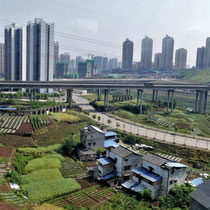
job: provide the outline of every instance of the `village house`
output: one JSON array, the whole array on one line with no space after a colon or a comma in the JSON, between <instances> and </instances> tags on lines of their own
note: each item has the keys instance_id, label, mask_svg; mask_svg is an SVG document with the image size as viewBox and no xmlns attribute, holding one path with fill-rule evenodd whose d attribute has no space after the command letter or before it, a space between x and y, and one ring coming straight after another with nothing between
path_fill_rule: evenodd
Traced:
<instances>
[{"instance_id":1,"label":"village house","mask_svg":"<svg viewBox=\"0 0 210 210\"><path fill-rule=\"evenodd\" d=\"M191 199L190 202L190 210L210 210L210 180L207 180L207 181L197 186L198 189L190 194Z\"/></svg>"},{"instance_id":2,"label":"village house","mask_svg":"<svg viewBox=\"0 0 210 210\"><path fill-rule=\"evenodd\" d=\"M80 162L81 161L85 161L83 162L91 161L95 161L96 159L96 152L94 150L90 149L82 149L84 150L80 150L78 154Z\"/></svg>"},{"instance_id":3,"label":"village house","mask_svg":"<svg viewBox=\"0 0 210 210\"><path fill-rule=\"evenodd\" d=\"M89 127L85 127L80 130L80 143L83 144L86 149L91 149L93 150L99 148L103 148L104 146L105 137L105 133L100 129L92 125L87 126Z\"/></svg>"},{"instance_id":4,"label":"village house","mask_svg":"<svg viewBox=\"0 0 210 210\"><path fill-rule=\"evenodd\" d=\"M173 188L175 184L180 185L184 184L185 182L187 166L176 162L172 162L167 159L161 157L150 153L148 153L142 157L142 162L141 166L136 168L132 170L132 174L129 180L123 183L122 186L127 189L135 192L144 191L145 189L149 189L151 191L153 200L157 198L159 196L167 196L167 195L172 188Z\"/></svg>"},{"instance_id":5,"label":"village house","mask_svg":"<svg viewBox=\"0 0 210 210\"><path fill-rule=\"evenodd\" d=\"M111 185L115 185L129 179L131 172L131 170L141 165L141 161L142 157L141 155L127 148L120 145L116 147L110 147L107 149L106 156L105 158L101 158L97 160L98 162L98 167L97 172L98 170L97 178L98 180L105 181L109 184Z\"/></svg>"}]
</instances>

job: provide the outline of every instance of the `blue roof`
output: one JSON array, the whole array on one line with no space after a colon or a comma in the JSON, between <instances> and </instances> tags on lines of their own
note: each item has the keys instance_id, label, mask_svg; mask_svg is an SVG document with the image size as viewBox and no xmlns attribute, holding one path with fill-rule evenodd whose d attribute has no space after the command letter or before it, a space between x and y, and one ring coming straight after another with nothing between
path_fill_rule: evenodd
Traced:
<instances>
[{"instance_id":1,"label":"blue roof","mask_svg":"<svg viewBox=\"0 0 210 210\"><path fill-rule=\"evenodd\" d=\"M203 183L204 181L200 178L195 178L197 179L194 179L190 182L194 185L197 186Z\"/></svg>"},{"instance_id":2,"label":"blue roof","mask_svg":"<svg viewBox=\"0 0 210 210\"><path fill-rule=\"evenodd\" d=\"M104 141L104 147L107 148L111 146L115 147L120 146L113 140L108 140Z\"/></svg>"},{"instance_id":3,"label":"blue roof","mask_svg":"<svg viewBox=\"0 0 210 210\"><path fill-rule=\"evenodd\" d=\"M116 136L117 134L117 133L110 131L106 131L105 136L106 137Z\"/></svg>"},{"instance_id":4,"label":"blue roof","mask_svg":"<svg viewBox=\"0 0 210 210\"><path fill-rule=\"evenodd\" d=\"M98 177L98 180L107 180L117 175L117 172L116 171L103 177Z\"/></svg>"},{"instance_id":5,"label":"blue roof","mask_svg":"<svg viewBox=\"0 0 210 210\"><path fill-rule=\"evenodd\" d=\"M166 166L180 168L182 168L189 167L185 165L180 163L174 162L168 162L167 161Z\"/></svg>"},{"instance_id":6,"label":"blue roof","mask_svg":"<svg viewBox=\"0 0 210 210\"><path fill-rule=\"evenodd\" d=\"M152 172L150 172L146 169L142 167L138 167L140 168L133 169L132 172L133 172L140 175L145 178L151 181L151 182L155 182L161 179L162 178L158 175Z\"/></svg>"},{"instance_id":7,"label":"blue roof","mask_svg":"<svg viewBox=\"0 0 210 210\"><path fill-rule=\"evenodd\" d=\"M97 160L100 164L105 165L107 165L115 162L114 161L112 158L106 157L105 158L101 158Z\"/></svg>"}]
</instances>

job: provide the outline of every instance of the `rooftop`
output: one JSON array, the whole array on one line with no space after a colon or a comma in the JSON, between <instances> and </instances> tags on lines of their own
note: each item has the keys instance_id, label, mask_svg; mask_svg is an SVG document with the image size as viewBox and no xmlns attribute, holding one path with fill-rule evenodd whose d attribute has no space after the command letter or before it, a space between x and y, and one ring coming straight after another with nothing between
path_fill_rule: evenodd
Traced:
<instances>
[{"instance_id":1,"label":"rooftop","mask_svg":"<svg viewBox=\"0 0 210 210\"><path fill-rule=\"evenodd\" d=\"M154 165L161 166L167 162L168 162L168 160L157 155L152 154L150 153L146 153L148 154L144 155L142 159L154 164Z\"/></svg>"},{"instance_id":2,"label":"rooftop","mask_svg":"<svg viewBox=\"0 0 210 210\"><path fill-rule=\"evenodd\" d=\"M106 131L105 136L105 137L109 137L116 136L118 134L116 132L110 131Z\"/></svg>"},{"instance_id":3,"label":"rooftop","mask_svg":"<svg viewBox=\"0 0 210 210\"><path fill-rule=\"evenodd\" d=\"M146 179L152 182L155 182L161 179L162 178L158 175L152 172L151 172L148 170L142 167L141 167L134 169L131 171L139 175L140 175Z\"/></svg>"},{"instance_id":4,"label":"rooftop","mask_svg":"<svg viewBox=\"0 0 210 210\"><path fill-rule=\"evenodd\" d=\"M118 147L119 145L113 140L107 140L105 141L104 142L104 147L107 148L111 146L114 147Z\"/></svg>"},{"instance_id":5,"label":"rooftop","mask_svg":"<svg viewBox=\"0 0 210 210\"><path fill-rule=\"evenodd\" d=\"M198 188L195 192L194 190L190 195L192 199L193 198L195 200L207 209L210 208L210 180L207 180L207 181L199 185L198 184Z\"/></svg>"},{"instance_id":6,"label":"rooftop","mask_svg":"<svg viewBox=\"0 0 210 210\"><path fill-rule=\"evenodd\" d=\"M103 165L106 165L114 163L114 160L113 159L109 157L104 157L106 158L101 158L97 160L98 162L99 163Z\"/></svg>"},{"instance_id":7,"label":"rooftop","mask_svg":"<svg viewBox=\"0 0 210 210\"><path fill-rule=\"evenodd\" d=\"M123 158L124 158L132 154L133 152L130 150L120 145L120 146L117 147L111 150L113 153Z\"/></svg>"}]
</instances>

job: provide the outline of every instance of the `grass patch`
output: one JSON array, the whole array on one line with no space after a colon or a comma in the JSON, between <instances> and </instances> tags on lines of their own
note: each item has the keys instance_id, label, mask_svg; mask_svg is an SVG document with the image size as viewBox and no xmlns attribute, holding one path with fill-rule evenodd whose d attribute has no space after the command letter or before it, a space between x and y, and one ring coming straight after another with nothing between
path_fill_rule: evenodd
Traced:
<instances>
[{"instance_id":1,"label":"grass patch","mask_svg":"<svg viewBox=\"0 0 210 210\"><path fill-rule=\"evenodd\" d=\"M29 161L24 170L25 175L26 174L37 170L44 169L61 168L61 160L65 159L62 156L58 154L54 154L52 155L48 155L44 157L40 158L32 159L34 160Z\"/></svg>"},{"instance_id":2,"label":"grass patch","mask_svg":"<svg viewBox=\"0 0 210 210\"><path fill-rule=\"evenodd\" d=\"M78 122L81 120L77 117L66 113L50 113L56 120L58 123L64 122L73 123Z\"/></svg>"},{"instance_id":3,"label":"grass patch","mask_svg":"<svg viewBox=\"0 0 210 210\"><path fill-rule=\"evenodd\" d=\"M37 182L33 182L29 184L23 185L22 190L23 188L23 190L31 201L34 202L40 203L46 200L51 199L57 196L59 196L63 194L65 194L81 189L81 187L77 182L76 180L70 178L68 179L61 178L63 179L48 180Z\"/></svg>"},{"instance_id":4,"label":"grass patch","mask_svg":"<svg viewBox=\"0 0 210 210\"><path fill-rule=\"evenodd\" d=\"M58 168L54 168L52 169L44 169L38 170L28 174L29 175L25 175L21 177L21 184L26 185L24 184L29 184L33 182L38 182L46 180L50 180L59 179L63 178L61 173Z\"/></svg>"}]
</instances>

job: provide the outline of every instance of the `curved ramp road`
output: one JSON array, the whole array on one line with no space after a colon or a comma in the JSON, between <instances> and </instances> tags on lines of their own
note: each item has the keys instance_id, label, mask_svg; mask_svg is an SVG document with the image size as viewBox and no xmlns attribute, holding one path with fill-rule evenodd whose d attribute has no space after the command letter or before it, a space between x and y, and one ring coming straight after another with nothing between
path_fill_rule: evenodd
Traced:
<instances>
[{"instance_id":1,"label":"curved ramp road","mask_svg":"<svg viewBox=\"0 0 210 210\"><path fill-rule=\"evenodd\" d=\"M208 138L204 138L194 137L189 135L175 134L172 132L165 131L153 128L147 128L143 126L134 124L123 119L117 118L116 119L105 114L97 111L94 107L89 104L89 101L78 95L73 94L73 101L79 105L82 109L82 110L86 110L90 112L90 116L93 120L92 116L95 114L98 116L101 116L101 121L99 121L109 127L117 129L116 123L120 123L118 129L123 131L130 132L133 134L138 134L139 136L165 142L172 143L189 146L192 147L196 147L202 149L206 149L210 150L210 139ZM112 123L108 124L107 120L110 119Z\"/></svg>"}]
</instances>

